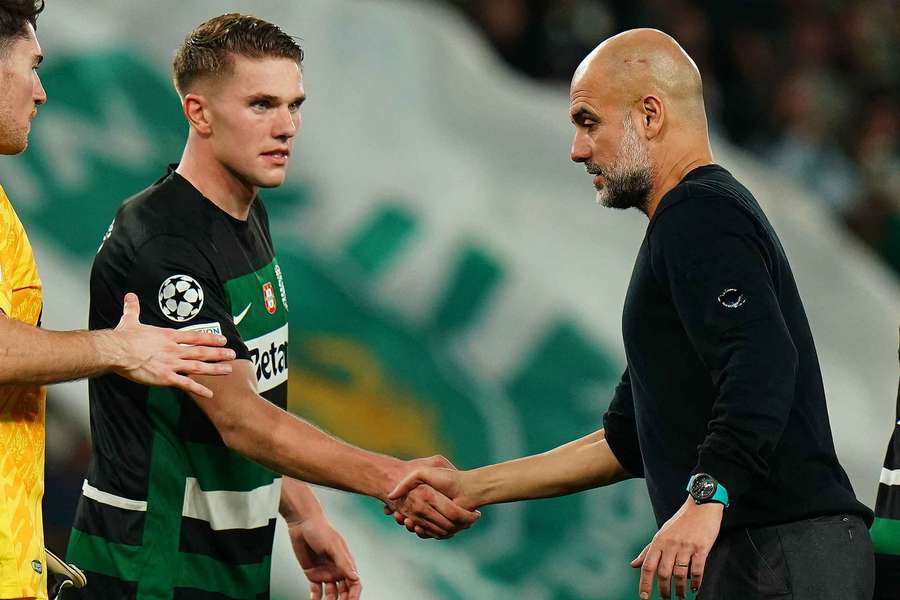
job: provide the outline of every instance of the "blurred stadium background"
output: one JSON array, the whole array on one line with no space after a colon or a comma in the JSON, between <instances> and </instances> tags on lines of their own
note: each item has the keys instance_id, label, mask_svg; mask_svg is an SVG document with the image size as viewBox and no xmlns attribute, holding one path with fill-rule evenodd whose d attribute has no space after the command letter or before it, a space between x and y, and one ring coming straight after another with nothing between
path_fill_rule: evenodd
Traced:
<instances>
[{"instance_id":1,"label":"blurred stadium background","mask_svg":"<svg viewBox=\"0 0 900 600\"><path fill-rule=\"evenodd\" d=\"M304 121L287 186L265 193L285 275L291 312L291 409L355 444L410 458L440 452L466 468L548 449L597 428L624 362L620 329L621 306L645 220L638 213L613 213L595 206L589 177L569 160L568 77L585 53L606 36L634 26L656 26L676 36L703 71L717 160L736 174L764 205L791 257L820 353L838 450L860 497L872 506L883 451L894 424L900 260L900 9L895 1L756 0L734 3L669 0L485 0L434 2L315 0L269 2L50 0L37 30L47 56L41 74L50 99L35 121L31 147L24 156L0 161L0 177L31 236L46 287L44 325L53 328L85 327L90 262L119 202L161 176L167 163L178 161L186 129L168 76L172 51L194 24L231 9L256 14L301 37L306 52ZM422 542L394 525L371 500L325 491L320 496L357 555L368 599L559 600L632 598L637 581L628 564L655 531L642 481L571 497L488 508L478 527L448 542ZM63 552L90 450L85 384L51 387L47 431L47 545ZM273 571L273 600L307 597L305 582L280 533Z\"/></svg>"}]
</instances>

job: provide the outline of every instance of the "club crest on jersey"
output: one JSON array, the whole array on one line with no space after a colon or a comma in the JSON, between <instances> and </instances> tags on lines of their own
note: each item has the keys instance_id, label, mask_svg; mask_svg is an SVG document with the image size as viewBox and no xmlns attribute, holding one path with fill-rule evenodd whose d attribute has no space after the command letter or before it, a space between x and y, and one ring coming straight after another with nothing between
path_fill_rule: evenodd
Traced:
<instances>
[{"instance_id":1,"label":"club crest on jersey","mask_svg":"<svg viewBox=\"0 0 900 600\"><path fill-rule=\"evenodd\" d=\"M202 288L197 280L187 275L180 274L171 276L164 280L159 289L158 300L161 311L166 318L176 322L187 322L199 314L204 302L204 294Z\"/></svg>"},{"instance_id":2,"label":"club crest on jersey","mask_svg":"<svg viewBox=\"0 0 900 600\"><path fill-rule=\"evenodd\" d=\"M273 286L271 282L266 282L262 287L263 291L265 308L269 314L275 314L277 307L275 295Z\"/></svg>"}]
</instances>

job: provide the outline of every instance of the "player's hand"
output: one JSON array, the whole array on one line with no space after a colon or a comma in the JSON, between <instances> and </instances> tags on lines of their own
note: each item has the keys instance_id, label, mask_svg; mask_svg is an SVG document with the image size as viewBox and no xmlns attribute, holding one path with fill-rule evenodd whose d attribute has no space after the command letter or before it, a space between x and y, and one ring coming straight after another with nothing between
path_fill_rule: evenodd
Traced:
<instances>
[{"instance_id":1,"label":"player's hand","mask_svg":"<svg viewBox=\"0 0 900 600\"><path fill-rule=\"evenodd\" d=\"M118 365L114 372L140 384L152 386L175 387L202 397L212 397L212 391L191 379L188 375L225 375L231 373L231 365L227 362L235 359L235 351L223 347L227 341L224 336L205 332L189 331L180 331L141 324L139 320L140 309L137 295L130 293L125 296L122 318L113 333L116 338L114 364Z\"/></svg>"},{"instance_id":2,"label":"player's hand","mask_svg":"<svg viewBox=\"0 0 900 600\"><path fill-rule=\"evenodd\" d=\"M462 492L461 484L463 472L458 471L447 459L438 456L408 462L415 468L403 478L389 495L389 504L385 509L385 513L393 516L396 521L423 539L431 538L446 539L451 537L461 530L469 528L481 516L480 512L473 510L474 505Z\"/></svg>"},{"instance_id":3,"label":"player's hand","mask_svg":"<svg viewBox=\"0 0 900 600\"><path fill-rule=\"evenodd\" d=\"M678 598L685 598L689 575L691 584L691 590L696 593L701 585L706 561L720 530L724 506L715 502L698 505L689 496L680 509L657 533L649 545L631 562L631 566L641 569L639 595L643 600L651 597L654 577L657 581L661 597L667 600L671 598L671 579L675 579L675 593Z\"/></svg>"},{"instance_id":4,"label":"player's hand","mask_svg":"<svg viewBox=\"0 0 900 600\"><path fill-rule=\"evenodd\" d=\"M344 539L331 525L325 516L321 515L299 522L288 524L289 537L295 554L309 582L311 600L358 600L361 594L362 586L353 557Z\"/></svg>"}]
</instances>

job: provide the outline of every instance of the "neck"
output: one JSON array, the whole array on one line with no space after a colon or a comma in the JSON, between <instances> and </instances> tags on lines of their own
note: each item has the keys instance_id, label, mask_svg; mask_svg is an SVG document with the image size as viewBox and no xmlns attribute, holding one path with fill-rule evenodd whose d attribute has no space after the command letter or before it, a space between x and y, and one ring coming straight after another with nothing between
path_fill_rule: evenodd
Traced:
<instances>
[{"instance_id":1,"label":"neck","mask_svg":"<svg viewBox=\"0 0 900 600\"><path fill-rule=\"evenodd\" d=\"M672 189L691 171L699 167L713 164L714 160L709 142L707 139L705 143L699 144L683 152L678 153L678 158L668 161L663 159L662 166L655 172L653 189L648 202L646 211L648 218L652 218L662 198Z\"/></svg>"},{"instance_id":2,"label":"neck","mask_svg":"<svg viewBox=\"0 0 900 600\"><path fill-rule=\"evenodd\" d=\"M256 187L248 184L237 177L235 173L219 162L207 148L200 148L202 142L190 135L176 172L187 180L209 200L222 210L234 218L246 221L257 192Z\"/></svg>"}]
</instances>

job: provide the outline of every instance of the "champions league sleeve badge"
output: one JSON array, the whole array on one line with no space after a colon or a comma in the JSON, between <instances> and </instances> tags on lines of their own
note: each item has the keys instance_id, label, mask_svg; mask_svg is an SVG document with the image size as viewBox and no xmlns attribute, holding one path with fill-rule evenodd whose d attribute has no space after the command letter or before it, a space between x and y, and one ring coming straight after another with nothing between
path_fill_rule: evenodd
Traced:
<instances>
[{"instance_id":1,"label":"champions league sleeve badge","mask_svg":"<svg viewBox=\"0 0 900 600\"><path fill-rule=\"evenodd\" d=\"M180 274L171 276L164 280L159 289L158 296L159 307L165 317L175 322L187 322L199 314L204 302L204 294L202 288L197 280L187 275Z\"/></svg>"}]
</instances>

